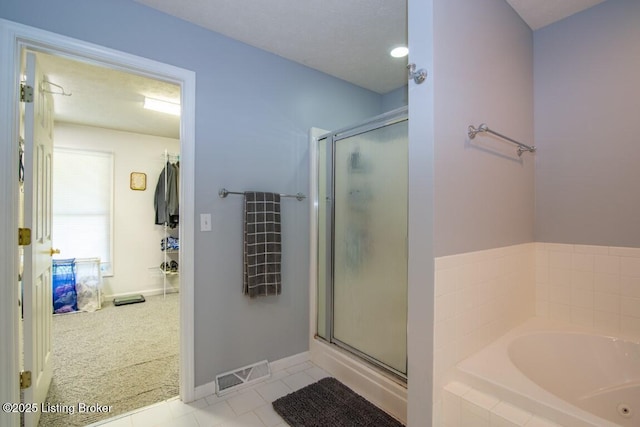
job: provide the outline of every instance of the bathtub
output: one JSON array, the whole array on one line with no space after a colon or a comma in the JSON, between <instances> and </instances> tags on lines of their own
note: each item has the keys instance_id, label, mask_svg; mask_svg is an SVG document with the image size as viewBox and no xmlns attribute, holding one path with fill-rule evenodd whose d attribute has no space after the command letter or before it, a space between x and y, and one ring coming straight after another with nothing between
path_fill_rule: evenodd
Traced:
<instances>
[{"instance_id":1,"label":"bathtub","mask_svg":"<svg viewBox=\"0 0 640 427\"><path fill-rule=\"evenodd\" d=\"M532 413L546 418L563 426L580 427L640 426L640 344L633 341L598 335L574 326L561 325L547 319L533 318L508 333L476 354L460 362L453 375L458 380Z\"/></svg>"}]
</instances>

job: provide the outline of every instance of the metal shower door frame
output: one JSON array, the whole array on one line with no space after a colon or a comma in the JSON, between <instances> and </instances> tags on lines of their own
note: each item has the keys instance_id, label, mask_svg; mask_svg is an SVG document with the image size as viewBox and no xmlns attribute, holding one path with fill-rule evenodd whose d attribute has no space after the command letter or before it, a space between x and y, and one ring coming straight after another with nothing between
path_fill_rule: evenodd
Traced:
<instances>
[{"instance_id":1,"label":"metal shower door frame","mask_svg":"<svg viewBox=\"0 0 640 427\"><path fill-rule=\"evenodd\" d=\"M336 145L339 141L345 139L396 124L408 120L408 107L403 107L372 118L353 126L348 127L320 136L317 141L326 139L326 156L327 162L326 167L329 171L326 175L326 187L328 191L325 215L327 219L325 232L326 242L331 243L326 245L326 281L325 292L326 310L325 325L329 336L324 338L331 343L357 356L403 382L407 381L407 373L401 372L393 368L340 340L334 337L334 274L335 270L333 254L335 253L335 166Z\"/></svg>"}]
</instances>

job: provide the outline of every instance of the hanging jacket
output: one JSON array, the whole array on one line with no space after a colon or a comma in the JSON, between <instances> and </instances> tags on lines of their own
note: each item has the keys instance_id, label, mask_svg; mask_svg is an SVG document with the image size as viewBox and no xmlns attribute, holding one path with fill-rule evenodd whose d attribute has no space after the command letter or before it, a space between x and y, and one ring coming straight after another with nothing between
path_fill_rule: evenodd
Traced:
<instances>
[{"instance_id":1,"label":"hanging jacket","mask_svg":"<svg viewBox=\"0 0 640 427\"><path fill-rule=\"evenodd\" d=\"M178 224L179 216L178 175L179 171L175 166L168 161L160 174L157 184L154 197L155 215L155 224L162 225L168 225L173 228Z\"/></svg>"}]
</instances>

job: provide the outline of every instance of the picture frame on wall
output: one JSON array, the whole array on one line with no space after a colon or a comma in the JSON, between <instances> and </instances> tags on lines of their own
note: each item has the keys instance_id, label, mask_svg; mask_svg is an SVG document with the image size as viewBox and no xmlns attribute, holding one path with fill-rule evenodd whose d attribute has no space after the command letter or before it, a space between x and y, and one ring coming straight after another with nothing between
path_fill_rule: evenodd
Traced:
<instances>
[{"instance_id":1,"label":"picture frame on wall","mask_svg":"<svg viewBox=\"0 0 640 427\"><path fill-rule=\"evenodd\" d=\"M130 177L130 190L142 191L146 190L146 173L138 172L131 172Z\"/></svg>"}]
</instances>

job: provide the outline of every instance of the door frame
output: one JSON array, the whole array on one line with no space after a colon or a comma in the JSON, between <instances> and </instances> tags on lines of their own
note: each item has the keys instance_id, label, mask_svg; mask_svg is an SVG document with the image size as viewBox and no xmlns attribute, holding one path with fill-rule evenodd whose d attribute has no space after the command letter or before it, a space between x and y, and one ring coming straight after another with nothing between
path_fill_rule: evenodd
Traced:
<instances>
[{"instance_id":1,"label":"door frame","mask_svg":"<svg viewBox=\"0 0 640 427\"><path fill-rule=\"evenodd\" d=\"M19 366L18 321L19 315L17 282L19 265L17 232L18 224L18 152L17 147L19 135L18 113L20 70L20 53L23 48L69 57L73 59L173 83L181 87L180 145L181 151L180 210L181 223L180 232L181 247L179 263L181 267L180 288L180 398L187 403L195 399L194 299L195 163L195 72L36 28L0 19L0 172L0 204L11 207L0 218L0 325L0 389L0 402L20 403L18 372ZM3 410L0 414L1 425L19 426L19 414L7 414Z\"/></svg>"}]
</instances>

